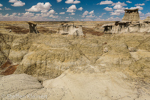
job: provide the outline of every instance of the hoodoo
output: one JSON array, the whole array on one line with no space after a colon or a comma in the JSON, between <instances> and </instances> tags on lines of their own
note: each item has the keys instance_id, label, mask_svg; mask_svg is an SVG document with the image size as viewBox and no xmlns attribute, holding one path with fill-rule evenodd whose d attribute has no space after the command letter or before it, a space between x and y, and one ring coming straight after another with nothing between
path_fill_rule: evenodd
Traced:
<instances>
[{"instance_id":1,"label":"hoodoo","mask_svg":"<svg viewBox=\"0 0 150 100\"><path fill-rule=\"evenodd\" d=\"M71 25L65 24L67 25L62 24L58 29L58 34L65 35L76 35L74 36L84 35L82 29L82 25L74 26L76 25Z\"/></svg>"},{"instance_id":2,"label":"hoodoo","mask_svg":"<svg viewBox=\"0 0 150 100\"><path fill-rule=\"evenodd\" d=\"M32 22L27 22L29 25L29 33L37 33L35 34L39 33L37 29L37 24Z\"/></svg>"},{"instance_id":3,"label":"hoodoo","mask_svg":"<svg viewBox=\"0 0 150 100\"><path fill-rule=\"evenodd\" d=\"M132 21L130 22L135 21L140 21L140 19L138 9L125 9L125 13L123 18L122 21Z\"/></svg>"}]
</instances>

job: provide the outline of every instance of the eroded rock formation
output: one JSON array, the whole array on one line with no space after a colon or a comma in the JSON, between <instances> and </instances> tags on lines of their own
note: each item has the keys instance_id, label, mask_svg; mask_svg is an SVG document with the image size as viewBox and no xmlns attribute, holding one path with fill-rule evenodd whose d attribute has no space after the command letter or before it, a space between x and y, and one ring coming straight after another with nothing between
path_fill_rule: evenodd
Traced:
<instances>
[{"instance_id":1,"label":"eroded rock formation","mask_svg":"<svg viewBox=\"0 0 150 100\"><path fill-rule=\"evenodd\" d=\"M29 33L37 33L35 34L39 33L37 29L37 24L36 24L32 22L27 22L29 25Z\"/></svg>"},{"instance_id":2,"label":"eroded rock formation","mask_svg":"<svg viewBox=\"0 0 150 100\"><path fill-rule=\"evenodd\" d=\"M74 26L76 25L71 25L65 24L67 25L62 24L60 27L59 29L58 27L58 34L67 35L73 35L77 36L84 35L82 29L82 25Z\"/></svg>"},{"instance_id":3,"label":"eroded rock formation","mask_svg":"<svg viewBox=\"0 0 150 100\"><path fill-rule=\"evenodd\" d=\"M125 14L122 20L123 21L118 22L120 21L118 21L114 23L109 24L105 24L102 26L105 33L113 33L111 34L116 33L149 33L150 31L150 22L149 17L142 21L140 21L138 10L139 9L125 9Z\"/></svg>"}]
</instances>

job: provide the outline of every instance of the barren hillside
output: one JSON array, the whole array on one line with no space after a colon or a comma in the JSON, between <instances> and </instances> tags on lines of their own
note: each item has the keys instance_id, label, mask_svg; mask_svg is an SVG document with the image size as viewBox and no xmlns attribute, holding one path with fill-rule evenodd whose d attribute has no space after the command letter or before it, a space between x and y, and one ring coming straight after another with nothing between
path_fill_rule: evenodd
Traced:
<instances>
[{"instance_id":1,"label":"barren hillside","mask_svg":"<svg viewBox=\"0 0 150 100\"><path fill-rule=\"evenodd\" d=\"M8 99L8 94L13 96L13 95L17 94L24 97L18 98L13 100L28 100L28 98L23 98L29 94L36 95L44 95L46 100L114 100L149 100L150 96L150 54L150 34L135 33L129 34L99 34L94 28L98 22L92 22L93 27L84 27L87 29L83 30L89 33L84 37L80 37L68 36L56 34L51 34L48 30L46 34L43 30L40 34L21 34L19 34L14 31L10 33L5 27L10 26L6 22L2 22L0 29L0 64L1 68L0 87L0 91L1 99L4 100ZM52 30L53 25L57 26L61 25L56 22L50 24L48 23L44 24L44 22L39 22L39 27L43 27ZM26 22L18 22L20 26L25 27L23 28L28 29ZM11 65L15 65L10 67L10 70L7 70L7 66ZM85 25L89 22L81 22L81 24ZM5 63L8 59L12 62ZM14 72L11 76L7 74ZM105 22L99 22L100 24ZM55 32L58 29L54 29ZM12 27L14 25L11 23Z\"/></svg>"}]
</instances>

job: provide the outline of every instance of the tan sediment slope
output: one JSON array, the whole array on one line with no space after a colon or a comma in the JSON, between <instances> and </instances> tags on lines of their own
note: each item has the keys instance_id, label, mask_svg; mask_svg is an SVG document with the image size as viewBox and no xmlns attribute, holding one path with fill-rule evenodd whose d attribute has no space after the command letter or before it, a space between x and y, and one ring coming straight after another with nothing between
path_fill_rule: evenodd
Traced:
<instances>
[{"instance_id":1,"label":"tan sediment slope","mask_svg":"<svg viewBox=\"0 0 150 100\"><path fill-rule=\"evenodd\" d=\"M43 82L43 85L40 84L37 79L25 74L16 74L9 76L2 77L0 80L0 94L4 100L6 99L17 100L34 100L32 99L41 100L91 100L149 100L150 96L149 94L144 87L142 88L137 85L136 82L131 82L126 75L121 72L113 71L109 72L101 72L89 73L85 72L79 73L74 73L73 71L67 70L60 76L55 79L49 80ZM17 78L16 82L14 80ZM95 70L99 71L96 69L95 69Z\"/></svg>"},{"instance_id":2,"label":"tan sediment slope","mask_svg":"<svg viewBox=\"0 0 150 100\"><path fill-rule=\"evenodd\" d=\"M16 94L25 95L29 94L34 95L47 95L48 100L88 100L86 99L95 100L116 100L114 99L123 100L144 100L150 98L150 73L149 75L150 67L150 34L138 34L134 33L130 34L126 34L106 35L98 36L87 34L86 38L82 37L64 36L56 34L17 34L13 32L9 33L5 28L1 28L0 41L0 66L6 62L8 58L14 65L19 64L14 74L12 75L4 76L0 78L0 95L3 95L4 100L7 98L7 94L15 95ZM21 98L23 100L26 98ZM13 100L17 100L16 98Z\"/></svg>"}]
</instances>

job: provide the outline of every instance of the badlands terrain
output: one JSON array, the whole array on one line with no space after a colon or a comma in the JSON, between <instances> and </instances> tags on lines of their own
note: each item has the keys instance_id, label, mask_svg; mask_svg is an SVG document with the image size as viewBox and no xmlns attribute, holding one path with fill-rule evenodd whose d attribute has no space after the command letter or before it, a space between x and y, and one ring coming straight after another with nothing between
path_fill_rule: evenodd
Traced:
<instances>
[{"instance_id":1,"label":"badlands terrain","mask_svg":"<svg viewBox=\"0 0 150 100\"><path fill-rule=\"evenodd\" d=\"M25 22L4 22L0 22L0 80L0 99L3 100L150 100L150 33L139 33L105 34L100 30L101 26L106 23L112 23L110 22L52 22L37 22L37 28L40 33L38 34L34 34L29 33L28 24ZM87 36L78 36L64 35L56 34L58 27L63 23L73 23L76 25L83 25L83 32ZM11 28L12 32L8 32Z\"/></svg>"}]
</instances>

